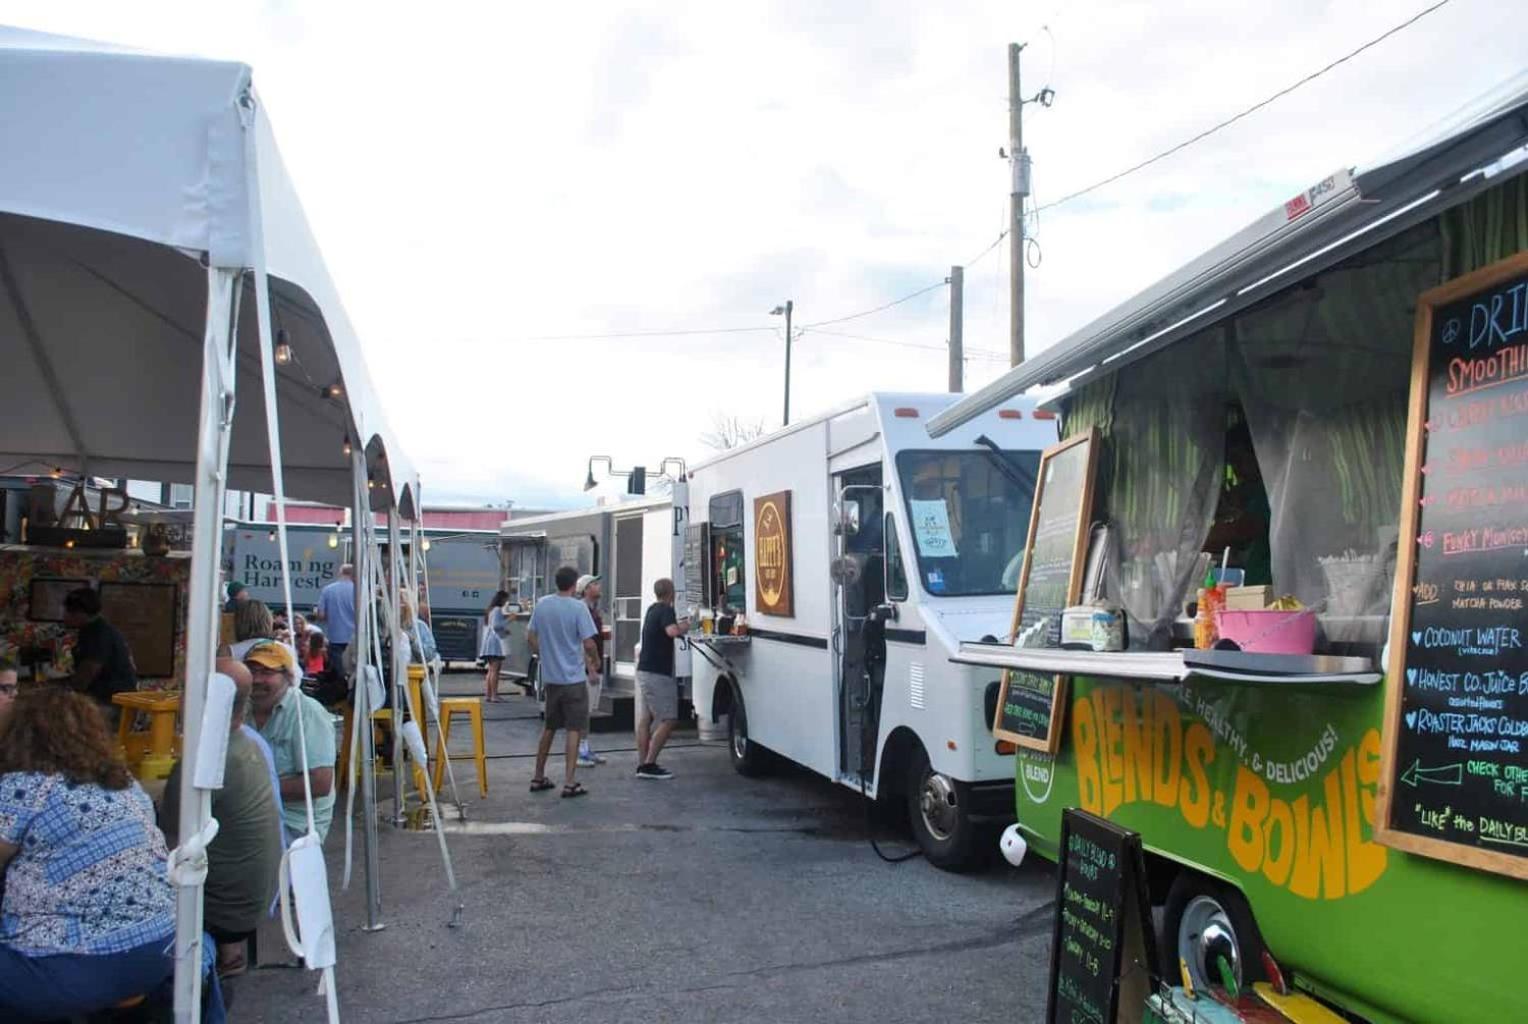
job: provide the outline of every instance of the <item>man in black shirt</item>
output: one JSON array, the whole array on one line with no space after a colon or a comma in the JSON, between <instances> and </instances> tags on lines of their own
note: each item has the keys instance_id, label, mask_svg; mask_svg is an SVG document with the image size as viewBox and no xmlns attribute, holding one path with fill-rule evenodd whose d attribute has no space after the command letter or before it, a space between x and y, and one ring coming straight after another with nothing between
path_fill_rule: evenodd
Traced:
<instances>
[{"instance_id":1,"label":"man in black shirt","mask_svg":"<svg viewBox=\"0 0 1528 1024\"><path fill-rule=\"evenodd\" d=\"M678 699L674 660L674 640L688 631L689 619L677 620L674 608L675 591L671 579L663 578L654 583L656 600L646 611L641 636L641 650L637 667L637 685L643 701L643 709L636 724L636 738L638 759L637 778L667 781L673 774L658 764L657 758L678 719ZM657 727L648 732L655 721Z\"/></svg>"},{"instance_id":2,"label":"man in black shirt","mask_svg":"<svg viewBox=\"0 0 1528 1024\"><path fill-rule=\"evenodd\" d=\"M67 594L64 603L64 620L66 625L79 631L74 651L74 671L70 681L73 688L87 694L109 711L114 710L111 700L114 693L136 690L137 686L135 667L127 644L121 633L101 616L100 596L92 588L79 588Z\"/></svg>"}]
</instances>

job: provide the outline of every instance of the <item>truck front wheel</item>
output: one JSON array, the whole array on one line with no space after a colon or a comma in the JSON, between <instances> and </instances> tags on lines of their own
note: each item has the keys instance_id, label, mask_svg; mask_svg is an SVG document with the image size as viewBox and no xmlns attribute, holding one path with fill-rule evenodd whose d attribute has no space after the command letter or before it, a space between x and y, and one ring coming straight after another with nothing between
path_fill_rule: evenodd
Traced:
<instances>
[{"instance_id":1,"label":"truck front wheel","mask_svg":"<svg viewBox=\"0 0 1528 1024\"><path fill-rule=\"evenodd\" d=\"M966 871L978 865L982 849L979 839L979 828L970 818L970 795L968 786L933 770L926 752L920 745L911 753L906 790L908 817L913 834L928 861L941 869L956 872Z\"/></svg>"}]
</instances>

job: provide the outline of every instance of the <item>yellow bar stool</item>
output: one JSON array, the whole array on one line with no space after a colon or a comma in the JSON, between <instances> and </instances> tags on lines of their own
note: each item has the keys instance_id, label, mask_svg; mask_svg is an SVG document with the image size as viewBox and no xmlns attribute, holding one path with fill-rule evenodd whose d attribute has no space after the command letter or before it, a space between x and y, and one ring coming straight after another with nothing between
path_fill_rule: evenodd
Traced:
<instances>
[{"instance_id":1,"label":"yellow bar stool","mask_svg":"<svg viewBox=\"0 0 1528 1024\"><path fill-rule=\"evenodd\" d=\"M451 697L440 699L440 730L434 760L433 784L438 793L442 784L446 759L460 760L473 759L476 763L480 795L485 798L488 794L488 783L482 705L482 699L475 697ZM458 715L466 715L472 731L473 749L471 754L450 755L447 746L452 720Z\"/></svg>"}]
</instances>

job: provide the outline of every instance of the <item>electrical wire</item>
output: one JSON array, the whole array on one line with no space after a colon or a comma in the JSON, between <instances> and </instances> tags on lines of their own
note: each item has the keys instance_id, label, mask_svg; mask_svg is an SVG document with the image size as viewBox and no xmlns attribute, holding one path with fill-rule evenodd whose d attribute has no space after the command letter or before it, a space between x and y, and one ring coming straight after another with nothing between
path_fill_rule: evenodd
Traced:
<instances>
[{"instance_id":1,"label":"electrical wire","mask_svg":"<svg viewBox=\"0 0 1528 1024\"><path fill-rule=\"evenodd\" d=\"M1090 193L1162 160L1232 125L1325 74L1412 25L1452 1L1438 0L1433 4L1342 56L1255 104L1172 147L1079 190L1067 194L1056 200L1036 208L1035 213L1054 208Z\"/></svg>"},{"instance_id":2,"label":"electrical wire","mask_svg":"<svg viewBox=\"0 0 1528 1024\"><path fill-rule=\"evenodd\" d=\"M775 328L759 326L709 329L681 329L554 335L531 336L519 339L525 341L596 340L642 337L658 337L742 333L775 331Z\"/></svg>"},{"instance_id":3,"label":"electrical wire","mask_svg":"<svg viewBox=\"0 0 1528 1024\"><path fill-rule=\"evenodd\" d=\"M946 352L947 346L871 337L852 333L812 328L809 333L819 334L867 342L931 351ZM986 350L967 349L964 353L966 359L986 358L996 360L1006 360L1008 355ZM802 328L802 334L808 333L808 329Z\"/></svg>"},{"instance_id":4,"label":"electrical wire","mask_svg":"<svg viewBox=\"0 0 1528 1024\"><path fill-rule=\"evenodd\" d=\"M940 288L947 287L947 282L944 278L938 281L902 297L864 311L801 325L803 330L841 323L869 316L904 303Z\"/></svg>"}]
</instances>

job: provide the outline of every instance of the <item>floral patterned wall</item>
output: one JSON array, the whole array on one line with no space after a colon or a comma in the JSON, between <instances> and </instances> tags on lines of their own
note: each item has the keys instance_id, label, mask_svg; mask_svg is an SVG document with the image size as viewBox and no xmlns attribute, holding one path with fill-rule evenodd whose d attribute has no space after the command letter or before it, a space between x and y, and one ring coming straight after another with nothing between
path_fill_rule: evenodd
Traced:
<instances>
[{"instance_id":1,"label":"floral patterned wall","mask_svg":"<svg viewBox=\"0 0 1528 1024\"><path fill-rule=\"evenodd\" d=\"M185 673L185 636L190 560L187 556L148 557L137 551L89 551L9 546L0 547L0 654L15 659L22 647L52 647L57 653L54 665L58 671L71 671L74 633L61 623L31 620L32 579L86 580L95 585L103 582L176 584L174 673L172 677L150 678L140 677L140 689L179 689Z\"/></svg>"}]
</instances>

